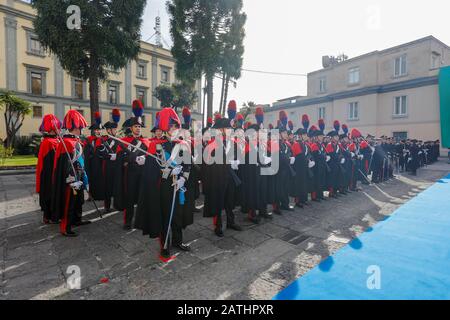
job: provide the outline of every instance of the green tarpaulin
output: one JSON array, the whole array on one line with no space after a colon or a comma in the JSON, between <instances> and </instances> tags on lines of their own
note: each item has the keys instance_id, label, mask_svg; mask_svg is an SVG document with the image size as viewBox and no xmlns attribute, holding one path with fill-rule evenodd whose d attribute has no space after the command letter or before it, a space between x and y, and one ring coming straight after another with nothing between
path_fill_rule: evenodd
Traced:
<instances>
[{"instance_id":1,"label":"green tarpaulin","mask_svg":"<svg viewBox=\"0 0 450 320\"><path fill-rule=\"evenodd\" d=\"M440 115L441 123L442 145L443 147L450 148L450 67L445 67L440 70L439 79L440 103Z\"/></svg>"}]
</instances>

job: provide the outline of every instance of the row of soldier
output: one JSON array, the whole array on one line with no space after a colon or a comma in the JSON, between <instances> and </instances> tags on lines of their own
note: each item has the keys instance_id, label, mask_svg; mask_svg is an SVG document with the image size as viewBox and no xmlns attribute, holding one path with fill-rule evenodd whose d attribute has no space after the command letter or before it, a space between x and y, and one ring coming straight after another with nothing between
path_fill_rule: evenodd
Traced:
<instances>
[{"instance_id":1,"label":"row of soldier","mask_svg":"<svg viewBox=\"0 0 450 320\"><path fill-rule=\"evenodd\" d=\"M143 107L141 101L135 100L132 107L134 116L124 122L119 134L120 111L114 108L111 120L103 125L98 112L95 116L96 122L89 128L92 134L86 139L82 139L82 130L88 126L80 112L69 110L62 123L53 115L45 115L40 130L43 134L36 176L36 189L39 194L45 223L59 224L61 234L70 237L78 236L73 227L87 224L82 215L85 193L94 201L104 201L105 214L117 209L123 212L123 226L125 230L138 229L151 238L159 238L161 260L167 262L173 259L171 248L189 252L190 247L183 242L183 230L194 222L194 213L199 211L195 206L202 193L204 199L203 216L212 218L214 233L222 238L226 229L242 231L235 217L236 207L247 215L251 222L257 224L273 218L272 214L281 215L283 211L293 211L294 207L290 205L290 198L295 199L295 206L302 208L327 199L340 197L359 190L357 183L370 184L369 174L375 183L392 178L395 170L406 169L414 173L420 165L436 161L436 143L420 144L415 140L396 143L386 138L363 137L357 129L350 130L335 120L333 130L325 134L325 124L323 120L311 126L307 114L301 117L302 128L296 130L284 111L280 112L277 128L269 125L269 140L261 139L264 120L263 108L256 108L255 123L244 122L244 117L236 112L236 103L232 100L227 108L228 118L209 119L200 139L190 138L192 119L188 108L184 108L182 113L183 123L173 108L163 108L157 115L151 138L144 138ZM199 161L194 151L199 148L203 157L216 159L219 153L222 161ZM253 151L260 155L256 162L250 160ZM227 138L230 131L234 133L231 139ZM277 162L276 170L272 169L276 158ZM221 219L224 211L227 218Z\"/></svg>"}]
</instances>

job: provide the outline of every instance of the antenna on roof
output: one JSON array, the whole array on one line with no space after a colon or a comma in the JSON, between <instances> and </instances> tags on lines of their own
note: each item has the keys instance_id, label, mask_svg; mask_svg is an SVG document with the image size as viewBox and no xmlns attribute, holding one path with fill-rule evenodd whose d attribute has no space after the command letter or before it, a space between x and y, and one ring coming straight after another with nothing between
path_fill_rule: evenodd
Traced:
<instances>
[{"instance_id":1,"label":"antenna on roof","mask_svg":"<svg viewBox=\"0 0 450 320\"><path fill-rule=\"evenodd\" d=\"M158 15L155 20L155 27L154 27L156 38L155 42L156 46L160 47L164 46L162 44L161 27L161 19L159 15Z\"/></svg>"},{"instance_id":2,"label":"antenna on roof","mask_svg":"<svg viewBox=\"0 0 450 320\"><path fill-rule=\"evenodd\" d=\"M323 68L327 68L348 60L349 57L343 53L336 57L334 56L323 56L322 58L322 62Z\"/></svg>"}]
</instances>

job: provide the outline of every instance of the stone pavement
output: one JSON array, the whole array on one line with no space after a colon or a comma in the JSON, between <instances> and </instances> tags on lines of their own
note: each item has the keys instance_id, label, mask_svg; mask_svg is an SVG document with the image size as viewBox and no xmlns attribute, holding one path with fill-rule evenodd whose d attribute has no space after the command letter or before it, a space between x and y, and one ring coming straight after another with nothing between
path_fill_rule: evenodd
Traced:
<instances>
[{"instance_id":1,"label":"stone pavement","mask_svg":"<svg viewBox=\"0 0 450 320\"><path fill-rule=\"evenodd\" d=\"M441 162L420 170L417 177L406 175L380 185L364 186L363 191L320 203L275 217L272 221L255 226L245 221L245 215L238 213L238 220L245 228L245 232L226 231L223 239L215 237L212 230L212 220L196 214L195 223L185 231L185 241L190 242L193 249L192 253L179 253L177 259L168 264L159 263L157 242L141 235L138 231L126 232L122 230L122 217L120 213L112 213L99 220L92 203L85 203L85 216L94 223L79 229L79 238L65 238L59 235L57 226L45 226L41 224L41 214L38 209L37 197L34 193L34 175L0 176L0 299L221 299L268 299L370 227L390 214L397 208L450 172L450 165ZM81 273L81 290L70 290L66 283L71 277L70 266L78 266Z\"/></svg>"}]
</instances>

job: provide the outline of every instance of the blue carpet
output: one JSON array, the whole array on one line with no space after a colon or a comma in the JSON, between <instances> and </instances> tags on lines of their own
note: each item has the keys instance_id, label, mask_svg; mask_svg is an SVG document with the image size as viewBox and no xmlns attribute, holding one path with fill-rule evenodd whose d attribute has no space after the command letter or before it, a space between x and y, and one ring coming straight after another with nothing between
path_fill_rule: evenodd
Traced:
<instances>
[{"instance_id":1,"label":"blue carpet","mask_svg":"<svg viewBox=\"0 0 450 320\"><path fill-rule=\"evenodd\" d=\"M275 296L275 300L362 300L423 299L427 300L442 299L450 299L450 174L395 211L390 218L380 222L332 256L326 259L316 267ZM374 275L379 275L378 282L369 282L379 285L379 289L367 284L369 278L373 280Z\"/></svg>"}]
</instances>

